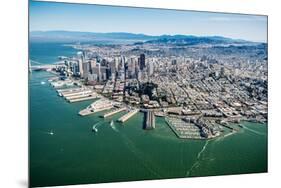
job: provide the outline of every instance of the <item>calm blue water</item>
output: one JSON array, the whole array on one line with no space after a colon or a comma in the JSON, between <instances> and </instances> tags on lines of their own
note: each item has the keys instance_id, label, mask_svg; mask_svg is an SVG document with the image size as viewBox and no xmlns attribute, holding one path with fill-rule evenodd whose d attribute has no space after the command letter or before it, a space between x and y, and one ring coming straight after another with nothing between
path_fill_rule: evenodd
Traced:
<instances>
[{"instance_id":1,"label":"calm blue water","mask_svg":"<svg viewBox=\"0 0 281 188\"><path fill-rule=\"evenodd\" d=\"M32 42L34 43L30 43L29 50L29 55L30 55L29 59L43 64L47 64L54 63L58 61L58 56L66 56L68 57L75 56L77 52L77 50L71 47L67 46L66 47L64 43L50 43Z\"/></svg>"}]
</instances>

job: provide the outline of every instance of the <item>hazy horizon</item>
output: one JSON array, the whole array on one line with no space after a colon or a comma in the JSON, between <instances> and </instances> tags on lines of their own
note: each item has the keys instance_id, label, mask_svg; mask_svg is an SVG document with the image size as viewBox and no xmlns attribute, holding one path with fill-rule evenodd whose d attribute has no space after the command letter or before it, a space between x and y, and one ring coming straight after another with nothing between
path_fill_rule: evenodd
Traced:
<instances>
[{"instance_id":1,"label":"hazy horizon","mask_svg":"<svg viewBox=\"0 0 281 188\"><path fill-rule=\"evenodd\" d=\"M267 16L220 13L193 11L189 11L162 9L137 8L131 7L108 6L104 5L78 4L51 2L40 2L30 1L30 31L61 31L80 32L103 33L123 33L142 34L151 36L172 35L191 35L200 37L211 36L219 36L228 38L267 43Z\"/></svg>"}]
</instances>

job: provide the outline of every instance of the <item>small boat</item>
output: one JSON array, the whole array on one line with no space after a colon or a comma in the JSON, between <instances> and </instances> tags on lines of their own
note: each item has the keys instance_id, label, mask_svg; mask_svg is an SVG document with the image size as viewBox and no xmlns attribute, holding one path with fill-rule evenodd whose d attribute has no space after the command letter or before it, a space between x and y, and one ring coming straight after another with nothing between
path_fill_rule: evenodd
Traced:
<instances>
[{"instance_id":1,"label":"small boat","mask_svg":"<svg viewBox=\"0 0 281 188\"><path fill-rule=\"evenodd\" d=\"M41 84L44 85L46 83L43 81L41 81Z\"/></svg>"},{"instance_id":2,"label":"small boat","mask_svg":"<svg viewBox=\"0 0 281 188\"><path fill-rule=\"evenodd\" d=\"M92 128L92 132L98 132L98 130L94 125Z\"/></svg>"},{"instance_id":3,"label":"small boat","mask_svg":"<svg viewBox=\"0 0 281 188\"><path fill-rule=\"evenodd\" d=\"M113 120L111 120L110 125L111 126L115 125L114 124Z\"/></svg>"},{"instance_id":4,"label":"small boat","mask_svg":"<svg viewBox=\"0 0 281 188\"><path fill-rule=\"evenodd\" d=\"M53 131L52 131L48 134L53 135L54 135Z\"/></svg>"}]
</instances>

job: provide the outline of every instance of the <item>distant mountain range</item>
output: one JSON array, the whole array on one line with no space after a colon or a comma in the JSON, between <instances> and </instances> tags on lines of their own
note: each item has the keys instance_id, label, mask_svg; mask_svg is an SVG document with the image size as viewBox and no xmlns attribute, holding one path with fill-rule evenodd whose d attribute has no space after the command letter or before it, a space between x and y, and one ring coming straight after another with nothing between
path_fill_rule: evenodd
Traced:
<instances>
[{"instance_id":1,"label":"distant mountain range","mask_svg":"<svg viewBox=\"0 0 281 188\"><path fill-rule=\"evenodd\" d=\"M158 37L141 34L137 34L121 32L107 33L84 32L66 31L33 31L31 32L30 33L30 40L33 41L40 41L61 42L85 42L106 41L117 41L132 42L144 41L157 39Z\"/></svg>"},{"instance_id":2,"label":"distant mountain range","mask_svg":"<svg viewBox=\"0 0 281 188\"><path fill-rule=\"evenodd\" d=\"M170 44L189 45L208 44L212 45L219 44L256 44L253 42L238 39L234 39L218 36L208 36L200 37L202 36L184 35L168 35L154 36L142 34L138 34L121 32L103 33L87 32L65 31L30 31L30 38L31 42L35 41L46 42L89 42L106 41L116 43L136 43L136 42L140 43L163 44Z\"/></svg>"}]
</instances>

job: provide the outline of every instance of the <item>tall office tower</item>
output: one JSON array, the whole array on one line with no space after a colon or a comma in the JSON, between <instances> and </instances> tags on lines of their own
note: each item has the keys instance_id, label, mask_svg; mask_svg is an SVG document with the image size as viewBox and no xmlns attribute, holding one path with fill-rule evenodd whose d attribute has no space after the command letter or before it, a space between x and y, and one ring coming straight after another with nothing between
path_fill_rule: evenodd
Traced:
<instances>
[{"instance_id":1,"label":"tall office tower","mask_svg":"<svg viewBox=\"0 0 281 188\"><path fill-rule=\"evenodd\" d=\"M92 75L93 71L92 69L95 67L96 67L97 60L95 59L94 59L90 61L90 72Z\"/></svg>"},{"instance_id":2,"label":"tall office tower","mask_svg":"<svg viewBox=\"0 0 281 188\"><path fill-rule=\"evenodd\" d=\"M109 79L111 75L111 71L110 68L106 67L106 80L108 80Z\"/></svg>"},{"instance_id":3,"label":"tall office tower","mask_svg":"<svg viewBox=\"0 0 281 188\"><path fill-rule=\"evenodd\" d=\"M79 68L80 77L83 78L83 63L84 61L83 54L80 50L78 53L77 51L77 55Z\"/></svg>"},{"instance_id":4,"label":"tall office tower","mask_svg":"<svg viewBox=\"0 0 281 188\"><path fill-rule=\"evenodd\" d=\"M121 69L124 69L126 61L126 57L125 56L121 56Z\"/></svg>"},{"instance_id":5,"label":"tall office tower","mask_svg":"<svg viewBox=\"0 0 281 188\"><path fill-rule=\"evenodd\" d=\"M83 71L83 77L86 78L87 78L90 73L90 63L88 62L84 62L82 65L83 69L82 67Z\"/></svg>"},{"instance_id":6,"label":"tall office tower","mask_svg":"<svg viewBox=\"0 0 281 188\"><path fill-rule=\"evenodd\" d=\"M87 58L87 51L84 51L82 52L84 60Z\"/></svg>"},{"instance_id":7,"label":"tall office tower","mask_svg":"<svg viewBox=\"0 0 281 188\"><path fill-rule=\"evenodd\" d=\"M114 68L115 72L118 72L119 62L119 58L117 57L115 57L113 63L114 61L113 65L114 63Z\"/></svg>"},{"instance_id":8,"label":"tall office tower","mask_svg":"<svg viewBox=\"0 0 281 188\"><path fill-rule=\"evenodd\" d=\"M78 76L79 74L79 66L77 62L73 62L72 65L72 71L74 76Z\"/></svg>"},{"instance_id":9,"label":"tall office tower","mask_svg":"<svg viewBox=\"0 0 281 188\"><path fill-rule=\"evenodd\" d=\"M136 73L135 66L135 58L130 58L130 61L128 63L128 77L131 78L135 78L135 71Z\"/></svg>"},{"instance_id":10,"label":"tall office tower","mask_svg":"<svg viewBox=\"0 0 281 188\"><path fill-rule=\"evenodd\" d=\"M110 66L111 74L115 74L116 70L116 67L115 62L116 64L115 58L114 60L110 62Z\"/></svg>"},{"instance_id":11,"label":"tall office tower","mask_svg":"<svg viewBox=\"0 0 281 188\"><path fill-rule=\"evenodd\" d=\"M148 76L151 76L153 74L154 70L154 63L153 62L149 62L148 65Z\"/></svg>"},{"instance_id":12,"label":"tall office tower","mask_svg":"<svg viewBox=\"0 0 281 188\"><path fill-rule=\"evenodd\" d=\"M140 70L142 70L146 67L145 62L145 54L140 54L139 62L140 68Z\"/></svg>"},{"instance_id":13,"label":"tall office tower","mask_svg":"<svg viewBox=\"0 0 281 188\"><path fill-rule=\"evenodd\" d=\"M100 78L102 77L101 72L101 64L99 63L97 64L98 70L98 81L99 81L103 80Z\"/></svg>"}]
</instances>

